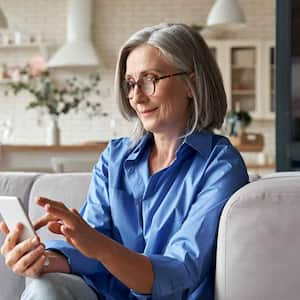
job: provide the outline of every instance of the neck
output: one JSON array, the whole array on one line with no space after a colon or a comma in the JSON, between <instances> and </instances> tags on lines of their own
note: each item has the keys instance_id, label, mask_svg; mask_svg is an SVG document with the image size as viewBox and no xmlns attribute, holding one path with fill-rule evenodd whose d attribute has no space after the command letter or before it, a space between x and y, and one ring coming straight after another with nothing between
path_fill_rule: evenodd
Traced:
<instances>
[{"instance_id":1,"label":"neck","mask_svg":"<svg viewBox=\"0 0 300 300\"><path fill-rule=\"evenodd\" d=\"M149 166L151 175L152 174L158 171L171 165L175 158L176 151L182 140L177 136L170 136L154 135L154 144L150 154L149 161Z\"/></svg>"}]
</instances>

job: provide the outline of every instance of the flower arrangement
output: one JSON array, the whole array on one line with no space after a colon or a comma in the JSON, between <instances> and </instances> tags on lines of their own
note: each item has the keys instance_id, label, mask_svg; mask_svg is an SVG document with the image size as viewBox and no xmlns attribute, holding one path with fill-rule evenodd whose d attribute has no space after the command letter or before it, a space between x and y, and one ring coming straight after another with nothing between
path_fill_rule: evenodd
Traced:
<instances>
[{"instance_id":1,"label":"flower arrangement","mask_svg":"<svg viewBox=\"0 0 300 300\"><path fill-rule=\"evenodd\" d=\"M13 91L15 95L23 91L27 91L34 96L34 100L30 101L26 109L40 108L52 118L58 118L60 115L69 113L71 111L77 112L80 111L85 111L88 115L90 117L97 115L107 116L107 113L102 112L101 102L93 102L90 100L92 95L100 96L101 92L99 87L100 75L96 73L89 76L88 81L81 81L75 76L62 82L55 81L51 76L49 71L43 58L38 56L32 58L26 66L22 68L18 68L12 71L10 75L11 82L8 83L8 87Z\"/></svg>"}]
</instances>

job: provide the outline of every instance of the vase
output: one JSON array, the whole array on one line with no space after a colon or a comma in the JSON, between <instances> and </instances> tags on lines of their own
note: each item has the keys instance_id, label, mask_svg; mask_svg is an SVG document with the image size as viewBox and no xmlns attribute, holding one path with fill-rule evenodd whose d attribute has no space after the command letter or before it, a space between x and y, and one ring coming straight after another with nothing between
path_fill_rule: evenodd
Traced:
<instances>
[{"instance_id":1,"label":"vase","mask_svg":"<svg viewBox=\"0 0 300 300\"><path fill-rule=\"evenodd\" d=\"M57 118L52 118L49 123L47 130L47 145L59 145L60 143L60 129L58 125L58 121Z\"/></svg>"}]
</instances>

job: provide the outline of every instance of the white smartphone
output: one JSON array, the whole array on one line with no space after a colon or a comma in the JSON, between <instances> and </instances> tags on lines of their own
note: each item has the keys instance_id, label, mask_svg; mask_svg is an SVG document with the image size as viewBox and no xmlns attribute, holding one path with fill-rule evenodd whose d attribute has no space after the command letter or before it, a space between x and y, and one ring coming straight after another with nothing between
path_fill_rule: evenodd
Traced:
<instances>
[{"instance_id":1,"label":"white smartphone","mask_svg":"<svg viewBox=\"0 0 300 300\"><path fill-rule=\"evenodd\" d=\"M26 212L25 211L21 202L17 197L11 196L0 196L0 214L1 214L4 221L10 230L14 228L15 227L17 223L22 223L24 227L20 241L23 241L27 239L36 235L35 230L34 230L31 222Z\"/></svg>"}]
</instances>

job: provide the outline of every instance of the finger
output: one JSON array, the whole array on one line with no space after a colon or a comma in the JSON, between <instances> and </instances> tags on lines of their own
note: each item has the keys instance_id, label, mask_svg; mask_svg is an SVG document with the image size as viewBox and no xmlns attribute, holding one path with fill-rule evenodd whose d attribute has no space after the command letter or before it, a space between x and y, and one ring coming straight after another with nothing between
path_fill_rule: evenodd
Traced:
<instances>
[{"instance_id":1,"label":"finger","mask_svg":"<svg viewBox=\"0 0 300 300\"><path fill-rule=\"evenodd\" d=\"M62 223L58 222L51 222L49 223L48 224L48 229L52 232L56 234L63 234L61 230Z\"/></svg>"},{"instance_id":2,"label":"finger","mask_svg":"<svg viewBox=\"0 0 300 300\"><path fill-rule=\"evenodd\" d=\"M46 225L52 221L57 221L58 219L54 216L47 213L48 214L46 214L36 221L35 222L33 225L34 229L37 230L41 228Z\"/></svg>"},{"instance_id":3,"label":"finger","mask_svg":"<svg viewBox=\"0 0 300 300\"><path fill-rule=\"evenodd\" d=\"M67 208L65 207L63 208L55 206L52 206L48 204L45 206L46 212L52 215L53 215L62 221L63 223L68 225L69 226L73 226L76 219L73 217L75 217L73 213Z\"/></svg>"},{"instance_id":4,"label":"finger","mask_svg":"<svg viewBox=\"0 0 300 300\"><path fill-rule=\"evenodd\" d=\"M6 265L10 267L11 268L19 261L21 257L25 255L26 253L31 251L31 250L36 248L40 243L40 241L38 237L36 235L34 238L28 239L18 244L6 254Z\"/></svg>"},{"instance_id":5,"label":"finger","mask_svg":"<svg viewBox=\"0 0 300 300\"><path fill-rule=\"evenodd\" d=\"M26 276L34 278L39 277L37 276L41 275L44 265L47 259L47 257L45 254L41 254L43 255L39 256L37 260L26 270L25 275Z\"/></svg>"},{"instance_id":6,"label":"finger","mask_svg":"<svg viewBox=\"0 0 300 300\"><path fill-rule=\"evenodd\" d=\"M12 268L13 271L18 274L22 274L40 258L40 256L44 254L45 250L45 249L44 245L40 244L38 246L30 251L24 255L18 260L15 263Z\"/></svg>"},{"instance_id":7,"label":"finger","mask_svg":"<svg viewBox=\"0 0 300 300\"><path fill-rule=\"evenodd\" d=\"M74 233L75 233L74 229L71 228L65 225L62 225L60 229L64 236L70 238L70 237L74 237Z\"/></svg>"},{"instance_id":8,"label":"finger","mask_svg":"<svg viewBox=\"0 0 300 300\"><path fill-rule=\"evenodd\" d=\"M62 227L61 225L61 231L65 238L68 243L75 247L76 247L76 241L74 237L74 230L73 230L67 226L63 225Z\"/></svg>"},{"instance_id":9,"label":"finger","mask_svg":"<svg viewBox=\"0 0 300 300\"><path fill-rule=\"evenodd\" d=\"M65 207L65 206L62 202L49 199L50 198L41 197L37 197L35 201L36 201L37 204L43 207L47 204L50 204L52 206Z\"/></svg>"},{"instance_id":10,"label":"finger","mask_svg":"<svg viewBox=\"0 0 300 300\"><path fill-rule=\"evenodd\" d=\"M5 235L8 235L9 231L8 227L7 227L6 223L2 222L0 222L0 228L1 232Z\"/></svg>"},{"instance_id":11,"label":"finger","mask_svg":"<svg viewBox=\"0 0 300 300\"><path fill-rule=\"evenodd\" d=\"M20 223L18 223L16 227L11 231L7 234L6 238L2 247L1 248L1 254L4 255L5 255L15 247L19 240L21 236L23 229L23 225Z\"/></svg>"}]
</instances>

